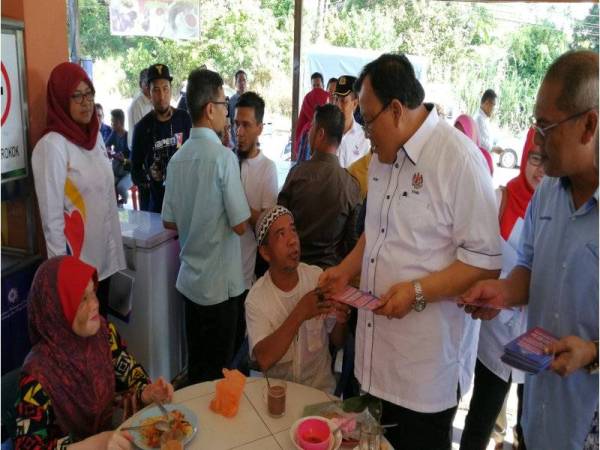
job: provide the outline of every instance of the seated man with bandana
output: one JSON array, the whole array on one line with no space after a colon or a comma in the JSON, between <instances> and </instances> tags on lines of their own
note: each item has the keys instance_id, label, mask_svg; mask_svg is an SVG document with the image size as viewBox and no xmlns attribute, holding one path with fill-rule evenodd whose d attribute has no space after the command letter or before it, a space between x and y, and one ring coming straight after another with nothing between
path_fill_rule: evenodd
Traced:
<instances>
[{"instance_id":1,"label":"seated man with bandana","mask_svg":"<svg viewBox=\"0 0 600 450\"><path fill-rule=\"evenodd\" d=\"M250 353L261 369L269 376L311 386L329 392L333 390L335 383L331 368L331 359L329 351L329 338L335 347L343 345L347 327L346 322L349 315L349 306L329 300L316 288L322 270L318 267L300 263L300 244L292 213L282 206L276 206L262 213L256 225L256 235L260 254L269 263L269 270L251 288L246 300L246 316Z\"/></svg>"}]
</instances>

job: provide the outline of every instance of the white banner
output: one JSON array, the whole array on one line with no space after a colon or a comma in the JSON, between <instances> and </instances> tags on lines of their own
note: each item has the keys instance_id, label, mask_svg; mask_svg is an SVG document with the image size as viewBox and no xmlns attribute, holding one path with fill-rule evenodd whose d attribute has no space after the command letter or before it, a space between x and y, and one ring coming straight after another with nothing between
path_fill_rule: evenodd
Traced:
<instances>
[{"instance_id":1,"label":"white banner","mask_svg":"<svg viewBox=\"0 0 600 450\"><path fill-rule=\"evenodd\" d=\"M128 36L132 35L151 36L175 39L192 40L198 40L200 35L199 0L110 0L110 27L112 35Z\"/></svg>"},{"instance_id":2,"label":"white banner","mask_svg":"<svg viewBox=\"0 0 600 450\"><path fill-rule=\"evenodd\" d=\"M3 31L1 47L1 98L2 102L1 121L1 176L2 182L27 176L26 161L27 151L25 141L25 126L23 122L23 111L20 74L18 62L18 50L16 34Z\"/></svg>"}]
</instances>

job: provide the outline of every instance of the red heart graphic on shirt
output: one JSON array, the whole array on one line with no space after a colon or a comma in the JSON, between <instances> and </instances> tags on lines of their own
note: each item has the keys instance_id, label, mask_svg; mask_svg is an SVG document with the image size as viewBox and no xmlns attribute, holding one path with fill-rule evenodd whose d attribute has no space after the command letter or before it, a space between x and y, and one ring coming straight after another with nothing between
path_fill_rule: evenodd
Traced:
<instances>
[{"instance_id":1,"label":"red heart graphic on shirt","mask_svg":"<svg viewBox=\"0 0 600 450\"><path fill-rule=\"evenodd\" d=\"M64 221L65 223L64 232L67 242L67 244L71 251L71 255L79 259L84 242L85 228L83 219L79 211L75 209L70 216L64 212Z\"/></svg>"}]
</instances>

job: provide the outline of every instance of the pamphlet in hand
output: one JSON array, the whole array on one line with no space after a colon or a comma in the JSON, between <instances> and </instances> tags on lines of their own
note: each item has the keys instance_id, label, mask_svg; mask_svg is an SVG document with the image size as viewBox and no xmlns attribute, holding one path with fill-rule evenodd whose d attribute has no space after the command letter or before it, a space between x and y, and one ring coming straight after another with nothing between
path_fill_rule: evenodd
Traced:
<instances>
[{"instance_id":1,"label":"pamphlet in hand","mask_svg":"<svg viewBox=\"0 0 600 450\"><path fill-rule=\"evenodd\" d=\"M553 355L544 353L544 349L550 344L558 340L556 337L540 327L537 327L528 331L504 346L504 353L501 358L504 363L518 369L532 374L536 374L549 367L553 359Z\"/></svg>"},{"instance_id":2,"label":"pamphlet in hand","mask_svg":"<svg viewBox=\"0 0 600 450\"><path fill-rule=\"evenodd\" d=\"M383 303L379 298L348 285L341 293L332 296L333 300L344 303L359 309L365 309L371 311L380 307Z\"/></svg>"}]
</instances>

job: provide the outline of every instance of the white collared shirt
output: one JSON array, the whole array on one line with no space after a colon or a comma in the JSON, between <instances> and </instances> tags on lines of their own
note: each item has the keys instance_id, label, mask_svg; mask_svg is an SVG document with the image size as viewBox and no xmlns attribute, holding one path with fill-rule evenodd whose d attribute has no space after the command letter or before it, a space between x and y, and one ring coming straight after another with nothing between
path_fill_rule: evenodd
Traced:
<instances>
[{"instance_id":1,"label":"white collared shirt","mask_svg":"<svg viewBox=\"0 0 600 450\"><path fill-rule=\"evenodd\" d=\"M490 152L494 144L493 139L490 127L490 120L486 113L480 108L475 115L474 119L477 125L479 133L480 142L480 146Z\"/></svg>"},{"instance_id":2,"label":"white collared shirt","mask_svg":"<svg viewBox=\"0 0 600 450\"><path fill-rule=\"evenodd\" d=\"M352 127L344 134L341 143L337 150L336 155L338 156L340 164L342 168L347 168L354 162L369 152L370 146L370 142L366 137L362 127L353 119Z\"/></svg>"},{"instance_id":3,"label":"white collared shirt","mask_svg":"<svg viewBox=\"0 0 600 450\"><path fill-rule=\"evenodd\" d=\"M375 155L369 167L368 196L365 233L366 243L361 272L361 289L381 297L396 283L420 278L444 269L456 260L485 269L499 269L501 265L500 237L494 189L478 150L468 138L439 118L433 108L424 123L399 151L394 164L382 164ZM437 412L456 406L458 384L462 393L467 392L473 373L477 347L478 324L448 299L428 304L423 312L412 311L402 319L390 319L360 310L357 327L355 373L363 390L398 405L419 412Z\"/></svg>"},{"instance_id":4,"label":"white collared shirt","mask_svg":"<svg viewBox=\"0 0 600 450\"><path fill-rule=\"evenodd\" d=\"M478 358L483 365L497 376L506 382L510 379L515 383L524 383L524 373L505 364L501 359L506 344L525 332L527 327L527 315L526 306L506 310L502 310L494 319L482 321L479 337L478 352ZM524 222L523 218L518 218L507 241L502 240L503 263L500 278L506 278L516 264L518 247Z\"/></svg>"}]
</instances>

